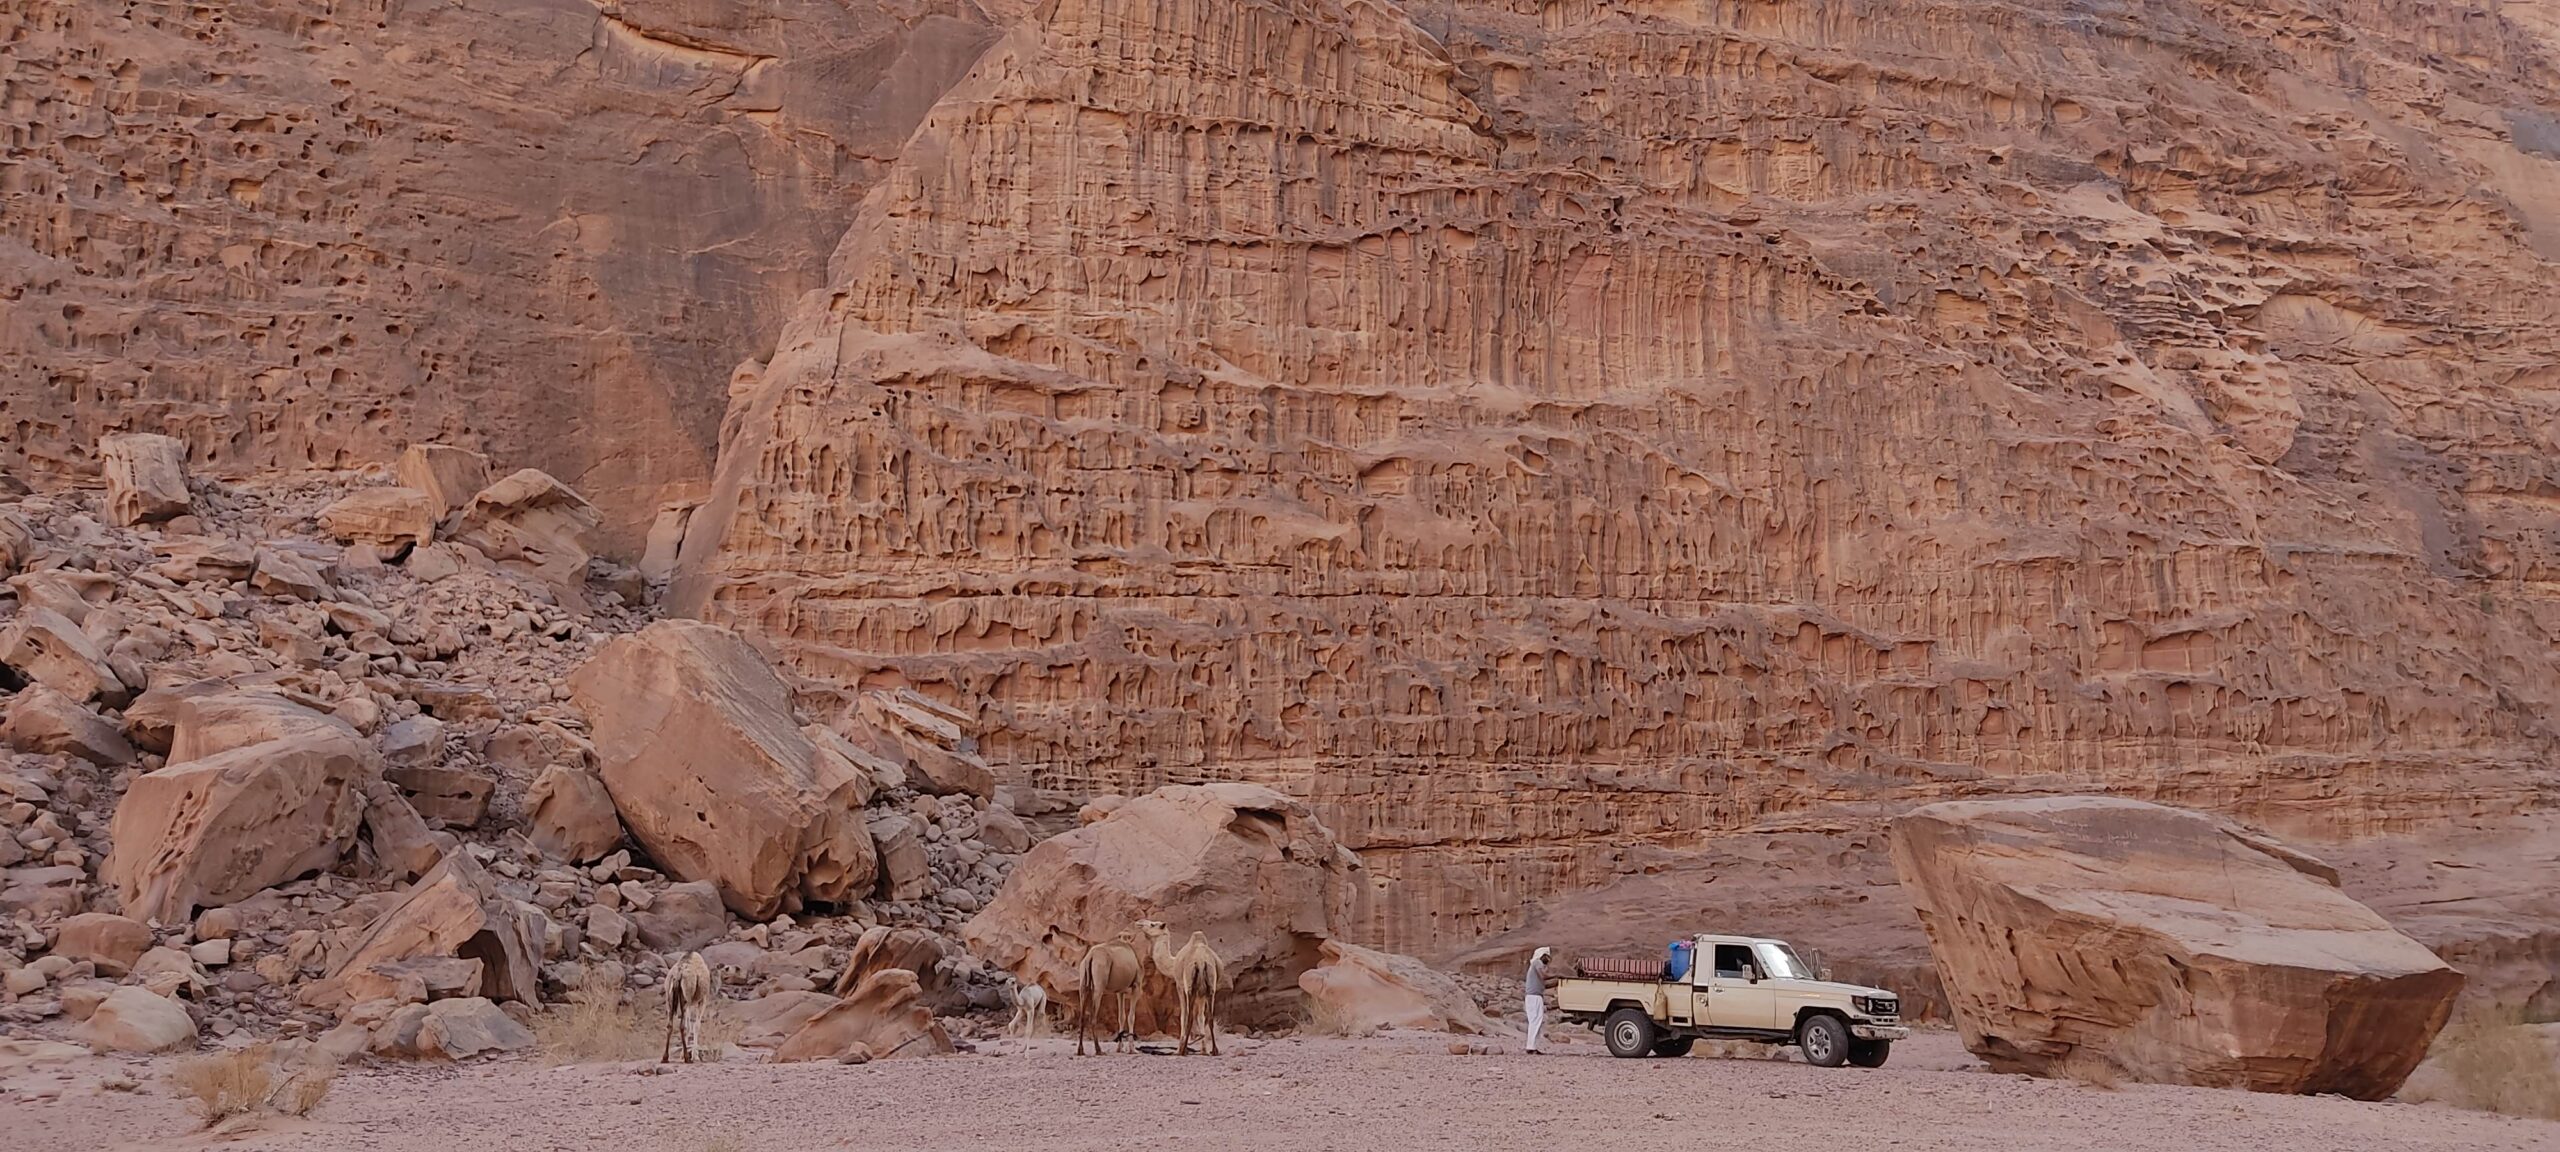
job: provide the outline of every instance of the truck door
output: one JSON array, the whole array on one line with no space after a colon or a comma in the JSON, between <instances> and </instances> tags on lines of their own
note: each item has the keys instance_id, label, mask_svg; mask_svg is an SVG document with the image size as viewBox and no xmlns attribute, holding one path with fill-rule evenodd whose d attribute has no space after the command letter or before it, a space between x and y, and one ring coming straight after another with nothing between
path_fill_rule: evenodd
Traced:
<instances>
[{"instance_id":1,"label":"truck door","mask_svg":"<svg viewBox=\"0 0 2560 1152\"><path fill-rule=\"evenodd\" d=\"M1756 970L1749 945L1727 943L1713 946L1711 965L1703 951L1700 960L1703 975L1699 990L1708 1000L1698 1022L1701 1026L1715 1028L1764 1029L1777 1028L1775 988L1764 981L1756 982L1751 978Z\"/></svg>"}]
</instances>

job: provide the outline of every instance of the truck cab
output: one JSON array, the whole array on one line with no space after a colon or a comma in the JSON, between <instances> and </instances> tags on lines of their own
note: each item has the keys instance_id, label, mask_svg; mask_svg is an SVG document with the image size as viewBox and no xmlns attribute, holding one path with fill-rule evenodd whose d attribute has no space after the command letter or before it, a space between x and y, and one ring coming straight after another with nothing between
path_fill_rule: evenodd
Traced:
<instances>
[{"instance_id":1,"label":"truck cab","mask_svg":"<svg viewBox=\"0 0 2560 1152\"><path fill-rule=\"evenodd\" d=\"M1678 972L1663 962L1591 958L1578 962L1575 976L1556 981L1559 1014L1600 1029L1612 1053L1622 1057L1685 1055L1700 1037L1800 1046L1809 1064L1881 1066L1893 1041L1909 1035L1899 1020L1899 998L1891 991L1822 980L1784 940L1705 934L1690 939L1688 971Z\"/></svg>"}]
</instances>

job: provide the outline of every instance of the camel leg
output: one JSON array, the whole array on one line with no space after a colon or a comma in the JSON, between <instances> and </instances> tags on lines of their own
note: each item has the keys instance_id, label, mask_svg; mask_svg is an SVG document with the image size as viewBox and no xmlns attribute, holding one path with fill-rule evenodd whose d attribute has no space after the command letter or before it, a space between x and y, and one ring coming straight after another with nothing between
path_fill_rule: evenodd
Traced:
<instances>
[{"instance_id":1,"label":"camel leg","mask_svg":"<svg viewBox=\"0 0 2560 1152\"><path fill-rule=\"evenodd\" d=\"M1122 994L1122 1026L1123 1046L1121 1050L1125 1052L1134 1052L1136 1047L1135 1028L1136 1013L1138 1005L1136 990L1134 986Z\"/></svg>"},{"instance_id":2,"label":"camel leg","mask_svg":"<svg viewBox=\"0 0 2560 1152\"><path fill-rule=\"evenodd\" d=\"M1177 981L1178 1025L1179 1032L1177 1050L1177 1055L1186 1056L1190 1054L1191 1023L1190 1014L1191 989L1187 980Z\"/></svg>"},{"instance_id":3,"label":"camel leg","mask_svg":"<svg viewBox=\"0 0 2560 1152\"><path fill-rule=\"evenodd\" d=\"M661 1065L666 1063L673 1051L681 993L679 988L670 983L666 1041L662 1045ZM590 990L589 995L596 994Z\"/></svg>"},{"instance_id":4,"label":"camel leg","mask_svg":"<svg viewBox=\"0 0 2560 1152\"><path fill-rule=\"evenodd\" d=\"M1218 986L1213 982L1206 992L1204 1022L1207 1032L1207 1052L1213 1056L1220 1055L1216 1032L1217 1012Z\"/></svg>"},{"instance_id":5,"label":"camel leg","mask_svg":"<svg viewBox=\"0 0 2560 1152\"><path fill-rule=\"evenodd\" d=\"M1077 1006L1077 1045L1076 1054L1080 1056L1085 1054L1084 1048L1091 1021L1091 988L1089 974L1084 984L1079 990Z\"/></svg>"}]
</instances>

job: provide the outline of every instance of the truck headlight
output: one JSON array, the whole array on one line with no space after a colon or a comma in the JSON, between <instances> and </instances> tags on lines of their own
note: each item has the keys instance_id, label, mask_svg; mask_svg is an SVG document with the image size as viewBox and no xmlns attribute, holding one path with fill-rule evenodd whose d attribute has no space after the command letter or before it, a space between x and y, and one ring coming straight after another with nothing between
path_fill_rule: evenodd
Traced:
<instances>
[{"instance_id":1,"label":"truck headlight","mask_svg":"<svg viewBox=\"0 0 2560 1152\"><path fill-rule=\"evenodd\" d=\"M1855 996L1852 1004L1861 1012L1875 1016L1898 1016L1898 998L1890 996Z\"/></svg>"}]
</instances>

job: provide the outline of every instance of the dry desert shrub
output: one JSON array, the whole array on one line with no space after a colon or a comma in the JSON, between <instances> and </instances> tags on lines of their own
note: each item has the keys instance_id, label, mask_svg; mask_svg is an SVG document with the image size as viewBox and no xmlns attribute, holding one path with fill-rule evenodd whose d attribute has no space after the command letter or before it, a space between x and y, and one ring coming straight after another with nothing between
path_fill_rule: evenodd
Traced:
<instances>
[{"instance_id":1,"label":"dry desert shrub","mask_svg":"<svg viewBox=\"0 0 2560 1152\"><path fill-rule=\"evenodd\" d=\"M301 1117L309 1115L325 1098L333 1085L339 1069L337 1062L316 1049L311 1051L293 1068L283 1084L274 1090L269 1101L271 1107L287 1115Z\"/></svg>"},{"instance_id":2,"label":"dry desert shrub","mask_svg":"<svg viewBox=\"0 0 2560 1152\"><path fill-rule=\"evenodd\" d=\"M2401 1094L2404 1098L2523 1117L2560 1120L2560 1049L2546 1033L2549 1028L2520 1023L2520 1016L2512 1011L2478 1011L2447 1025L2437 1036L2424 1063Z\"/></svg>"},{"instance_id":3,"label":"dry desert shrub","mask_svg":"<svg viewBox=\"0 0 2560 1152\"><path fill-rule=\"evenodd\" d=\"M1308 997L1305 1018L1299 1031L1305 1035L1343 1037L1354 1037L1366 1034L1366 1030L1355 1021L1343 1016L1337 1006L1315 997Z\"/></svg>"},{"instance_id":4,"label":"dry desert shrub","mask_svg":"<svg viewBox=\"0 0 2560 1152\"><path fill-rule=\"evenodd\" d=\"M208 1129L234 1116L247 1114L263 1107L276 1083L272 1044L261 1043L230 1051L185 1059L177 1063L168 1077L174 1087Z\"/></svg>"},{"instance_id":5,"label":"dry desert shrub","mask_svg":"<svg viewBox=\"0 0 2560 1152\"><path fill-rule=\"evenodd\" d=\"M2052 1065L2051 1075L2107 1091L2117 1091L2122 1085L2122 1073L2113 1061L2076 1049Z\"/></svg>"},{"instance_id":6,"label":"dry desert shrub","mask_svg":"<svg viewBox=\"0 0 2560 1152\"><path fill-rule=\"evenodd\" d=\"M339 1070L335 1061L314 1047L293 1058L281 1054L274 1043L264 1042L231 1051L191 1058L178 1063L169 1075L172 1083L208 1129L234 1117L270 1110L298 1117L308 1115L327 1095Z\"/></svg>"},{"instance_id":7,"label":"dry desert shrub","mask_svg":"<svg viewBox=\"0 0 2560 1152\"><path fill-rule=\"evenodd\" d=\"M533 1029L541 1058L553 1064L604 1063L655 1059L661 1054L665 1040L664 1011L649 1011L625 1002L611 992L573 992L567 1002L548 1009L535 1019Z\"/></svg>"}]
</instances>

